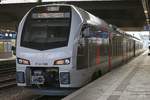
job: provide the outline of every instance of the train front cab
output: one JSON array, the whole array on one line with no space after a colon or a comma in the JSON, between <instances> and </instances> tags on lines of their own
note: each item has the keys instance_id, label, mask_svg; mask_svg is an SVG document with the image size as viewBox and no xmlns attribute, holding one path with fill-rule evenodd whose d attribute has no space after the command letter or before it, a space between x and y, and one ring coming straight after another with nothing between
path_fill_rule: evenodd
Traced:
<instances>
[{"instance_id":1,"label":"train front cab","mask_svg":"<svg viewBox=\"0 0 150 100\"><path fill-rule=\"evenodd\" d=\"M68 6L72 9L71 10L69 29L68 41L67 45L59 47L49 47L50 45L46 44L42 44L46 39L44 36L44 33L48 33L48 29L52 30L51 26L55 24L55 27L62 24L57 24L57 21L52 24L46 25L43 20L37 18L37 14L36 10L43 9L47 8L47 6L38 6L35 11L33 8L33 15L32 10L24 17L19 26L17 41L17 86L23 86L31 88L37 93L49 95L65 95L69 93L72 89L81 87L91 81L92 76L94 72L98 70L100 74L105 73L111 69L110 64L111 64L110 60L109 41L109 31L104 29L99 26L93 25L92 22L90 23L83 24L83 20L81 16L77 10L73 7ZM55 37L55 33L48 36L52 37L51 38ZM60 45L55 43L55 45L51 43L52 46ZM56 31L60 32L59 29L53 29ZM41 19L42 14L38 15ZM40 36L31 36L38 34ZM34 17L33 21L30 17ZM54 42L58 39L53 39ZM44 25L48 26L46 29ZM46 19L46 22L50 21ZM60 31L65 31L64 29ZM45 11L43 10L40 12ZM33 40L35 41L28 41ZM65 15L68 16L68 14ZM39 43L41 41L43 42Z\"/></svg>"},{"instance_id":2,"label":"train front cab","mask_svg":"<svg viewBox=\"0 0 150 100\"><path fill-rule=\"evenodd\" d=\"M40 93L41 92L43 93L41 94L47 93L50 95L55 95L52 93L67 94L69 93L67 92L68 88L77 88L82 86L88 79L88 72L85 70L76 71L76 58L78 42L78 38L82 21L82 19L78 12L71 6L62 5L60 7L56 5L51 8L48 6L41 6L34 8L26 14L26 15L22 20L19 26L18 34L17 39L17 50L16 54L17 58L16 64L17 62L17 85L19 86L23 86L28 87L33 89L33 88ZM41 16L42 17L46 17L41 14L37 15L39 13L43 13L44 9L51 10L57 10L58 8L61 10L62 8L63 13L67 13L65 15L70 21L68 20L66 24L66 18L65 21L59 21L62 23L57 23L57 18L54 20L49 21L49 19L41 19ZM68 33L70 35L62 35L62 37L66 36L67 36L67 39L65 38L66 41L60 44L58 44L57 38L61 37L61 36L54 38L54 37L59 35L57 34L61 32L64 31L64 33ZM48 29L50 31L54 31L53 33L49 33L49 37L55 42L50 44L47 43L43 44L47 38ZM63 15L58 12L59 13L54 15L62 16ZM56 28L58 25L58 29L53 29L53 24ZM68 13L65 9L70 9ZM36 10L41 9L41 11L39 12ZM59 92L61 91L66 90L65 92ZM60 42L64 40L63 37ZM64 26L64 25L70 25L65 27ZM49 88L57 88L55 89L51 89ZM67 27L68 29L63 29ZM57 92L54 90L59 90ZM49 23L45 23L45 22L49 22ZM35 33L37 34L32 34ZM33 41L28 41L31 40Z\"/></svg>"}]
</instances>

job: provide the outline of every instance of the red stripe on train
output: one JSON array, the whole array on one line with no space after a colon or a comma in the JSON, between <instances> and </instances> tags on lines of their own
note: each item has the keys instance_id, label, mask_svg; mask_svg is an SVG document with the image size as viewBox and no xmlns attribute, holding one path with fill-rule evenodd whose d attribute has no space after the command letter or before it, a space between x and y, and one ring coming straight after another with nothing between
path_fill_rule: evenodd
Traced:
<instances>
[{"instance_id":1,"label":"red stripe on train","mask_svg":"<svg viewBox=\"0 0 150 100\"><path fill-rule=\"evenodd\" d=\"M96 51L97 49L96 54L96 64L100 64L100 46L98 44Z\"/></svg>"}]
</instances>

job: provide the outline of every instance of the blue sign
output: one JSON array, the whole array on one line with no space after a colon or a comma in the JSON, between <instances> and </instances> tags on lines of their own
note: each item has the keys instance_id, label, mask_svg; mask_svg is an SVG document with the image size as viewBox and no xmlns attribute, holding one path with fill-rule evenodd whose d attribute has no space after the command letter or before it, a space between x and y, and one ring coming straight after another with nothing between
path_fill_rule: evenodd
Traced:
<instances>
[{"instance_id":1,"label":"blue sign","mask_svg":"<svg viewBox=\"0 0 150 100\"><path fill-rule=\"evenodd\" d=\"M3 39L4 38L4 34L0 32L0 39Z\"/></svg>"},{"instance_id":2,"label":"blue sign","mask_svg":"<svg viewBox=\"0 0 150 100\"><path fill-rule=\"evenodd\" d=\"M108 32L100 32L100 37L103 38L108 38L109 35Z\"/></svg>"},{"instance_id":3,"label":"blue sign","mask_svg":"<svg viewBox=\"0 0 150 100\"><path fill-rule=\"evenodd\" d=\"M0 32L0 39L16 39L16 32L12 32L6 33Z\"/></svg>"},{"instance_id":4,"label":"blue sign","mask_svg":"<svg viewBox=\"0 0 150 100\"><path fill-rule=\"evenodd\" d=\"M96 33L97 37L104 38L108 38L109 35L108 32L98 32Z\"/></svg>"},{"instance_id":5,"label":"blue sign","mask_svg":"<svg viewBox=\"0 0 150 100\"><path fill-rule=\"evenodd\" d=\"M97 32L95 33L91 33L90 32L89 37L95 37L104 38L108 38L109 35L108 32Z\"/></svg>"}]
</instances>

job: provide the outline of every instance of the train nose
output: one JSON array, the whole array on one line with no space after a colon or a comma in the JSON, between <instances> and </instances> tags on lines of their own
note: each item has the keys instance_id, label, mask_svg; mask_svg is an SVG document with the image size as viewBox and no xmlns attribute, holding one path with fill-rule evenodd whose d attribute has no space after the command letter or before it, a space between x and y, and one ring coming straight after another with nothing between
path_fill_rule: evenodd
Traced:
<instances>
[{"instance_id":1,"label":"train nose","mask_svg":"<svg viewBox=\"0 0 150 100\"><path fill-rule=\"evenodd\" d=\"M48 54L40 53L34 53L36 54L32 54L31 59L32 62L31 63L32 65L37 66L51 66L53 63L53 59L52 55Z\"/></svg>"},{"instance_id":2,"label":"train nose","mask_svg":"<svg viewBox=\"0 0 150 100\"><path fill-rule=\"evenodd\" d=\"M47 53L43 54L42 58L43 64L46 64L44 65L48 64L49 66L60 65L69 65L71 62L71 56L69 56L69 58L67 53L58 51L59 52L55 52L47 54L45 54Z\"/></svg>"}]
</instances>

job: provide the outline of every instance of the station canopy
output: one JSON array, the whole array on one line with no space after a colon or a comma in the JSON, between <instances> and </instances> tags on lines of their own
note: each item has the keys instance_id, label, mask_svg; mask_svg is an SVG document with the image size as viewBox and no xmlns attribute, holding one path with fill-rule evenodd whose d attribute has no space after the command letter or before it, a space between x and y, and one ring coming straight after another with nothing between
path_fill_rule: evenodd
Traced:
<instances>
[{"instance_id":1,"label":"station canopy","mask_svg":"<svg viewBox=\"0 0 150 100\"><path fill-rule=\"evenodd\" d=\"M107 22L111 24L115 25L118 27L128 27L126 28L134 27L138 29L139 30L143 30L143 27L148 24L147 23L146 20L149 21L150 11L149 13L150 5L150 0L0 0L0 26L4 25L7 23L11 23L12 22L17 26L22 18L28 10L34 6L43 4L60 3L72 4L79 7L84 9L98 17L103 19ZM143 9L148 9L148 11L146 11ZM145 2L145 5L144 4L143 2ZM148 7L144 7L144 6L146 6ZM148 14L145 14L146 13Z\"/></svg>"},{"instance_id":2,"label":"station canopy","mask_svg":"<svg viewBox=\"0 0 150 100\"><path fill-rule=\"evenodd\" d=\"M1 0L0 4L4 4L17 3L31 3L32 1L32 3L40 1L38 0ZM63 2L70 1L68 2L72 1L74 2L77 1L119 1L117 0L41 0L41 2Z\"/></svg>"}]
</instances>

